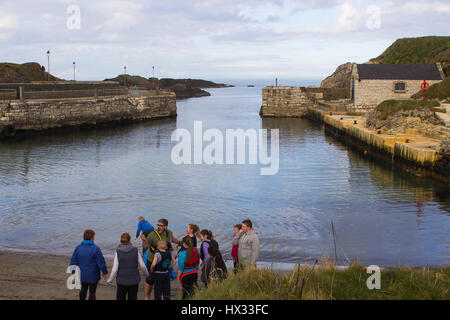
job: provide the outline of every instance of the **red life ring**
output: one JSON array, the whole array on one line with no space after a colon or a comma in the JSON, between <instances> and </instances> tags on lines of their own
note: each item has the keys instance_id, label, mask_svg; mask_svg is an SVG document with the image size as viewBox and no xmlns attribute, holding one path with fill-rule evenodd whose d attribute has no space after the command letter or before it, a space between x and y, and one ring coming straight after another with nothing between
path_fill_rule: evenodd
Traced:
<instances>
[{"instance_id":1,"label":"red life ring","mask_svg":"<svg viewBox=\"0 0 450 320\"><path fill-rule=\"evenodd\" d=\"M423 81L425 82L422 82L420 86L422 90L428 90L430 86L428 83L429 82Z\"/></svg>"}]
</instances>

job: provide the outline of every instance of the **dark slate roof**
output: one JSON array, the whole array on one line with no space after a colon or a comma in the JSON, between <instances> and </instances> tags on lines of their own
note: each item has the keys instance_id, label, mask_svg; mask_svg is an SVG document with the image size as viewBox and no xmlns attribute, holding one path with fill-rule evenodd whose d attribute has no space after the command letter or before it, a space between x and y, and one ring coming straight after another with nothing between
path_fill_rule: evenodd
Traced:
<instances>
[{"instance_id":1,"label":"dark slate roof","mask_svg":"<svg viewBox=\"0 0 450 320\"><path fill-rule=\"evenodd\" d=\"M423 80L425 76L426 80L442 80L441 75L436 65L436 64L357 64L359 79L372 79L407 80Z\"/></svg>"}]
</instances>

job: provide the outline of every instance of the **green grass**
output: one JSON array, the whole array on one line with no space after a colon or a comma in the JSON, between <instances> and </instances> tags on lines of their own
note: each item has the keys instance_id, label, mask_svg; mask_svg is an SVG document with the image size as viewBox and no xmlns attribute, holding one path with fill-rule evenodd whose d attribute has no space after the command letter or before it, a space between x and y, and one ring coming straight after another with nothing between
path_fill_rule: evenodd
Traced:
<instances>
[{"instance_id":1,"label":"green grass","mask_svg":"<svg viewBox=\"0 0 450 320\"><path fill-rule=\"evenodd\" d=\"M381 120L385 120L389 116L394 114L399 111L411 110L420 108L421 107L425 107L429 108L433 112L438 112L442 111L438 108L440 105L439 101L429 100L385 100L376 107L376 110L381 113L380 118Z\"/></svg>"},{"instance_id":2,"label":"green grass","mask_svg":"<svg viewBox=\"0 0 450 320\"><path fill-rule=\"evenodd\" d=\"M447 102L450 95L450 76L449 76L439 83L432 85L426 92L426 98L431 99L437 99L442 100L447 99ZM416 99L422 99L423 95L422 91L420 91L411 96L411 98Z\"/></svg>"},{"instance_id":3,"label":"green grass","mask_svg":"<svg viewBox=\"0 0 450 320\"><path fill-rule=\"evenodd\" d=\"M350 266L348 270L338 272L331 264L326 268L300 268L288 273L282 273L267 269L245 269L236 275L230 273L229 278L221 282L211 283L207 289L199 289L192 298L199 300L261 300L296 300L300 299L313 300L367 300L390 299L398 300L411 299L415 300L424 299L441 299L446 300L450 299L450 267L434 268L418 268L400 267L381 270L381 289L368 290L366 282L370 274L366 274L366 267L356 263Z\"/></svg>"},{"instance_id":4,"label":"green grass","mask_svg":"<svg viewBox=\"0 0 450 320\"><path fill-rule=\"evenodd\" d=\"M446 36L426 36L428 37L406 38L398 39L379 56L370 61L386 64L427 64L445 61L450 61L450 37Z\"/></svg>"},{"instance_id":5,"label":"green grass","mask_svg":"<svg viewBox=\"0 0 450 320\"><path fill-rule=\"evenodd\" d=\"M440 61L444 73L447 77L450 76L450 36L425 36L427 37L407 38L398 39L379 56L377 58L371 59L372 62L386 64L432 64Z\"/></svg>"},{"instance_id":6,"label":"green grass","mask_svg":"<svg viewBox=\"0 0 450 320\"><path fill-rule=\"evenodd\" d=\"M9 63L0 63L0 83L16 83L21 82L42 81L46 81L48 76L47 72L42 72L40 64L33 62L21 64ZM49 76L49 80L54 81L60 81L61 79L57 78L50 74Z\"/></svg>"}]
</instances>

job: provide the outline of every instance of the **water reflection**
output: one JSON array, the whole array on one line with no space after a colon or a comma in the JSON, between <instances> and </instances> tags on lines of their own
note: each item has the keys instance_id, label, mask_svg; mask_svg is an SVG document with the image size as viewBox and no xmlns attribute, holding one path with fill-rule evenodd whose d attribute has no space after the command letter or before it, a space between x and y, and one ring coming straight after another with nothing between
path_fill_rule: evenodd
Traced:
<instances>
[{"instance_id":1,"label":"water reflection","mask_svg":"<svg viewBox=\"0 0 450 320\"><path fill-rule=\"evenodd\" d=\"M107 161L113 152L115 157L140 150L153 145L158 149L161 145L161 135L171 133L176 127L176 119L160 119L154 121L134 123L126 123L62 132L48 132L44 134L30 135L12 141L0 140L0 184L15 184L28 185L30 179L46 179L50 175L63 174L72 168L93 160L85 154L93 145L95 149L95 164L98 168L103 161ZM166 140L166 144L171 142Z\"/></svg>"}]
</instances>

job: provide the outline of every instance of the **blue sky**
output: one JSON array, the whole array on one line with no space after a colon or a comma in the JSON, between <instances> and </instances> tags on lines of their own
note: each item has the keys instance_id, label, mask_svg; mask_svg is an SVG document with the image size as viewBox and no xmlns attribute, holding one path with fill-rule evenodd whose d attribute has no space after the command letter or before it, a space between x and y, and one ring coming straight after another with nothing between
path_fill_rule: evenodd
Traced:
<instances>
[{"instance_id":1,"label":"blue sky","mask_svg":"<svg viewBox=\"0 0 450 320\"><path fill-rule=\"evenodd\" d=\"M362 63L377 56L397 38L430 35L448 35L449 29L450 4L446 1L415 1L315 0L305 1L283 0L205 0L191 1L169 0L164 1L142 0L80 0L4 1L0 2L0 61L20 63L34 61L47 66L47 50L51 51L50 72L67 80L73 77L72 61L76 61L77 80L102 80L122 73L127 65L127 73L150 77L154 65L156 77L201 78L213 80L240 79L271 79L320 80L333 72L337 66L348 61Z\"/></svg>"}]
</instances>

